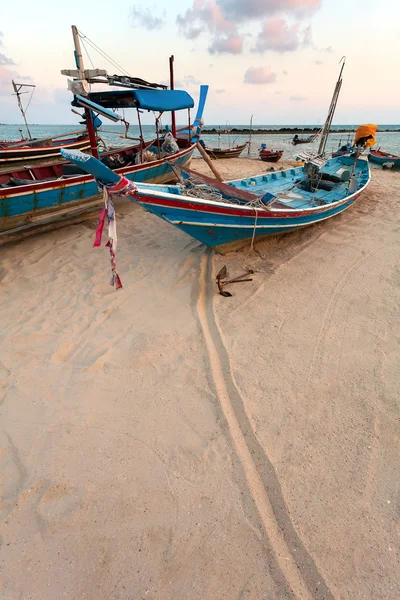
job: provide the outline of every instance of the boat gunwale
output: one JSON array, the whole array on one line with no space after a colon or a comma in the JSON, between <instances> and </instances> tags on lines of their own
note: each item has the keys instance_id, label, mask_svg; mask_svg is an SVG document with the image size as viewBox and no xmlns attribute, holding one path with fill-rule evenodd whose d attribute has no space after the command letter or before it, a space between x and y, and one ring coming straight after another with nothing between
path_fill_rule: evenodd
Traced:
<instances>
[{"instance_id":1,"label":"boat gunwale","mask_svg":"<svg viewBox=\"0 0 400 600\"><path fill-rule=\"evenodd\" d=\"M35 193L49 191L56 189L69 187L78 184L84 184L95 180L93 176L89 174L77 174L64 178L60 177L51 181L32 180L31 184L16 186L12 186L0 188L0 200L5 200L30 193ZM132 165L115 169L114 172L123 177L127 174L144 170L148 168L157 167L171 159L172 157L176 160L195 150L196 144L192 145L173 155L159 159L146 163L142 163L138 165Z\"/></svg>"}]
</instances>

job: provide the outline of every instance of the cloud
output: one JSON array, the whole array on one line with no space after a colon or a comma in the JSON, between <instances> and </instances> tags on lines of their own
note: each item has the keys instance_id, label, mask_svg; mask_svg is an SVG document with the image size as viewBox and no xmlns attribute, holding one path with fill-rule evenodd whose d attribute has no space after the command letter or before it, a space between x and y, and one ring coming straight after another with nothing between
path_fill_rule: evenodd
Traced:
<instances>
[{"instance_id":1,"label":"cloud","mask_svg":"<svg viewBox=\"0 0 400 600\"><path fill-rule=\"evenodd\" d=\"M10 96L13 92L11 80L15 78L18 82L25 81L31 81L31 77L21 76L17 71L11 70L0 64L0 96Z\"/></svg>"},{"instance_id":2,"label":"cloud","mask_svg":"<svg viewBox=\"0 0 400 600\"><path fill-rule=\"evenodd\" d=\"M219 5L216 0L194 0L192 8L187 9L185 13L177 16L176 22L181 33L188 39L195 39L203 32L208 31L213 34L227 33L232 33L236 31L236 25L224 16Z\"/></svg>"},{"instance_id":3,"label":"cloud","mask_svg":"<svg viewBox=\"0 0 400 600\"><path fill-rule=\"evenodd\" d=\"M334 51L332 47L333 46L327 46L329 47L322 48L321 51L329 53L333 53Z\"/></svg>"},{"instance_id":4,"label":"cloud","mask_svg":"<svg viewBox=\"0 0 400 600\"><path fill-rule=\"evenodd\" d=\"M1 53L0 54L0 65L5 66L11 66L15 65L15 63L12 59L7 57L5 54Z\"/></svg>"},{"instance_id":5,"label":"cloud","mask_svg":"<svg viewBox=\"0 0 400 600\"><path fill-rule=\"evenodd\" d=\"M284 70L282 71L283 75L287 76L288 75L288 71Z\"/></svg>"},{"instance_id":6,"label":"cloud","mask_svg":"<svg viewBox=\"0 0 400 600\"><path fill-rule=\"evenodd\" d=\"M232 19L255 19L280 13L290 13L298 18L302 18L315 12L321 7L322 0L220 0L219 3L222 9L227 16Z\"/></svg>"},{"instance_id":7,"label":"cloud","mask_svg":"<svg viewBox=\"0 0 400 600\"><path fill-rule=\"evenodd\" d=\"M226 93L226 90L224 89L217 89L215 90L217 94L221 94Z\"/></svg>"},{"instance_id":8,"label":"cloud","mask_svg":"<svg viewBox=\"0 0 400 600\"><path fill-rule=\"evenodd\" d=\"M157 7L154 5L150 7L144 7L140 5L134 5L131 10L130 15L131 20L133 24L141 26L148 30L152 30L161 28L165 23L166 15L166 11L163 12L161 17L155 16L157 13Z\"/></svg>"},{"instance_id":9,"label":"cloud","mask_svg":"<svg viewBox=\"0 0 400 600\"><path fill-rule=\"evenodd\" d=\"M201 84L201 81L197 79L192 75L186 75L181 79L175 79L174 82L174 88L177 89L187 89L188 87L192 87L196 86L196 87ZM160 81L160 84L169 87L170 85L170 81L166 79Z\"/></svg>"},{"instance_id":10,"label":"cloud","mask_svg":"<svg viewBox=\"0 0 400 600\"><path fill-rule=\"evenodd\" d=\"M314 63L319 66L324 64L324 61L319 60L315 60Z\"/></svg>"},{"instance_id":11,"label":"cloud","mask_svg":"<svg viewBox=\"0 0 400 600\"><path fill-rule=\"evenodd\" d=\"M208 50L212 54L221 54L225 53L230 54L241 54L243 47L243 36L231 36L233 37L218 38L214 38L212 43Z\"/></svg>"},{"instance_id":12,"label":"cloud","mask_svg":"<svg viewBox=\"0 0 400 600\"><path fill-rule=\"evenodd\" d=\"M4 53L0 53L0 65L3 66L13 66L16 64L15 63L11 58L7 57ZM3 34L4 33L0 32L0 46L3 46L3 42L2 40Z\"/></svg>"},{"instance_id":13,"label":"cloud","mask_svg":"<svg viewBox=\"0 0 400 600\"><path fill-rule=\"evenodd\" d=\"M275 95L279 95L283 92L279 91L275 91L274 93Z\"/></svg>"},{"instance_id":14,"label":"cloud","mask_svg":"<svg viewBox=\"0 0 400 600\"><path fill-rule=\"evenodd\" d=\"M250 67L245 73L244 78L244 82L250 84L268 84L276 82L276 72L271 72L269 68L259 67L260 68L254 67Z\"/></svg>"},{"instance_id":15,"label":"cloud","mask_svg":"<svg viewBox=\"0 0 400 600\"><path fill-rule=\"evenodd\" d=\"M197 79L192 75L188 75L184 76L184 85L189 85L187 86L194 85L200 85L201 81Z\"/></svg>"},{"instance_id":16,"label":"cloud","mask_svg":"<svg viewBox=\"0 0 400 600\"><path fill-rule=\"evenodd\" d=\"M304 102L306 99L306 97L301 96L297 95L293 95L291 96L290 96L289 100L293 102Z\"/></svg>"},{"instance_id":17,"label":"cloud","mask_svg":"<svg viewBox=\"0 0 400 600\"><path fill-rule=\"evenodd\" d=\"M300 21L311 17L321 6L322 0L193 0L192 7L177 15L176 22L180 33L188 39L195 39L204 34L211 35L211 42L209 48L210 53L215 54L223 53L240 54L243 49L244 38L254 35L247 32L242 32L240 28L250 22L266 18L253 50L262 53L269 49L283 52L296 50L300 47L312 46L310 25L301 26ZM286 18L291 18L290 24Z\"/></svg>"},{"instance_id":18,"label":"cloud","mask_svg":"<svg viewBox=\"0 0 400 600\"><path fill-rule=\"evenodd\" d=\"M291 25L283 18L276 16L264 22L261 31L258 35L255 47L251 50L254 52L264 53L266 51L271 50L283 53L297 50L298 48L310 45L311 31L310 25L303 29L298 23Z\"/></svg>"}]
</instances>

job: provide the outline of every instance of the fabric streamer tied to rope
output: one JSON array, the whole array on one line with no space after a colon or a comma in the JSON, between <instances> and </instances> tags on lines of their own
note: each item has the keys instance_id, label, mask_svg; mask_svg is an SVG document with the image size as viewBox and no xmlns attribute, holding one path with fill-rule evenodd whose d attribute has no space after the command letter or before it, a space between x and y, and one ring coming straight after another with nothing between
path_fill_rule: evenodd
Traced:
<instances>
[{"instance_id":1,"label":"fabric streamer tied to rope","mask_svg":"<svg viewBox=\"0 0 400 600\"><path fill-rule=\"evenodd\" d=\"M114 203L114 197L120 196L132 191L136 191L136 186L125 178L122 177L117 183L108 186L97 182L100 188L103 192L104 206L100 214L98 225L95 234L95 239L92 247L100 247L102 242L102 237L106 216L108 221L108 240L106 244L110 251L111 271L111 276L110 285L115 286L117 290L123 288L122 283L116 269L117 234L116 223L116 217Z\"/></svg>"}]
</instances>

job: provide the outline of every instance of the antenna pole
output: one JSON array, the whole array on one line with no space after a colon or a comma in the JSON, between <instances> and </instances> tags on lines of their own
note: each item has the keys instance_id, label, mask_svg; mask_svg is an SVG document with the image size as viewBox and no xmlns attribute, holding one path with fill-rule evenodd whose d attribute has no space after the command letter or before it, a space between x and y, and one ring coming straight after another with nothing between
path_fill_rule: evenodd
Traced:
<instances>
[{"instance_id":1,"label":"antenna pole","mask_svg":"<svg viewBox=\"0 0 400 600\"><path fill-rule=\"evenodd\" d=\"M12 84L16 95L19 108L24 120L27 131L28 132L29 140L33 139L30 131L26 117L26 114L23 108L20 91L22 86L22 84L16 84L12 79ZM33 86L28 86L31 87L35 87Z\"/></svg>"},{"instance_id":2,"label":"antenna pole","mask_svg":"<svg viewBox=\"0 0 400 600\"><path fill-rule=\"evenodd\" d=\"M85 80L84 66L82 52L80 43L79 34L76 26L72 24L72 32L75 50L74 51L76 66L78 70L78 80ZM85 108L85 115L86 125L90 141L91 151L92 156L98 159L99 155L97 145L97 141L91 113L90 109Z\"/></svg>"}]
</instances>

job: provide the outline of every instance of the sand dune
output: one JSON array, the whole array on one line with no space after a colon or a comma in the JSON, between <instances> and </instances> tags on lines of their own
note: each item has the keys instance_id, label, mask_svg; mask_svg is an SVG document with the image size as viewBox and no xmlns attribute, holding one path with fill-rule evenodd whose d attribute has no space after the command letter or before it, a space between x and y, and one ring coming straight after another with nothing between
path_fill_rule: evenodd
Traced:
<instances>
[{"instance_id":1,"label":"sand dune","mask_svg":"<svg viewBox=\"0 0 400 600\"><path fill-rule=\"evenodd\" d=\"M400 278L398 233L400 220L397 208L400 174L375 171L372 184L358 204L339 217L294 234L258 243L253 254L248 249L222 257L214 256L195 241L126 201L119 204L117 266L125 289L118 292L108 285L110 271L107 250L91 248L96 218L1 247L0 468L2 498L0 508L1 561L0 599L56 598L184 600L313 598L392 599L399 598L398 525ZM252 267L254 281L231 286L232 299L216 295L214 275L225 264L232 276ZM218 164L225 176L241 164ZM260 170L260 162L248 161L252 174Z\"/></svg>"}]
</instances>

